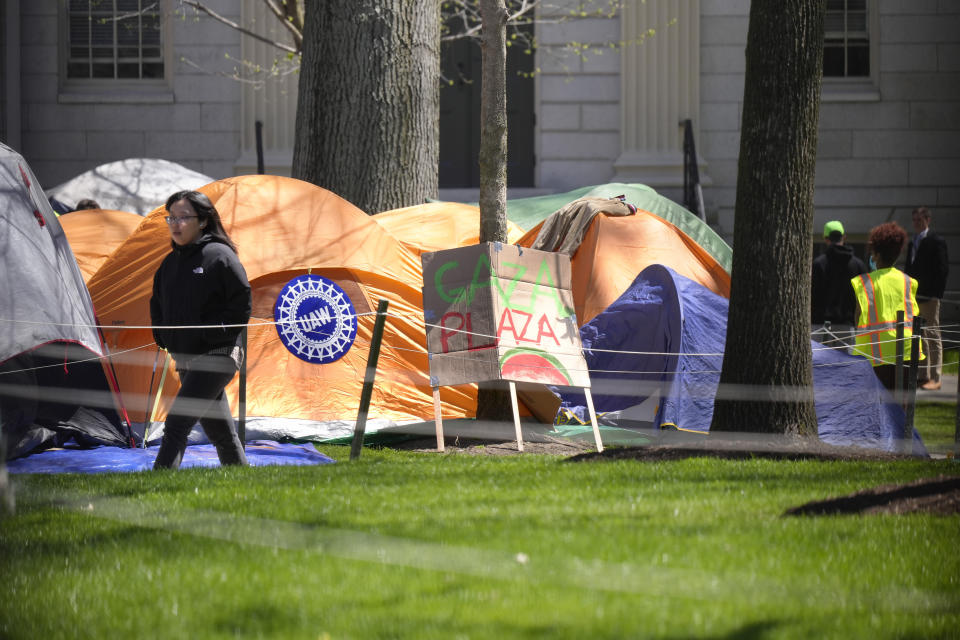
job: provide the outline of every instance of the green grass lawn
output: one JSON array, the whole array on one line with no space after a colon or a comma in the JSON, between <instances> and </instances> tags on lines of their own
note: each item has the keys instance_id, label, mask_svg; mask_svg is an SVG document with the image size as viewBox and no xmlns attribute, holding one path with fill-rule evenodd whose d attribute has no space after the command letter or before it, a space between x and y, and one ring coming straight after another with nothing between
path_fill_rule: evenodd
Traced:
<instances>
[{"instance_id":1,"label":"green grass lawn","mask_svg":"<svg viewBox=\"0 0 960 640\"><path fill-rule=\"evenodd\" d=\"M957 375L960 370L960 350L956 349L950 349L946 348L943 350L942 367L942 374Z\"/></svg>"},{"instance_id":2,"label":"green grass lawn","mask_svg":"<svg viewBox=\"0 0 960 640\"><path fill-rule=\"evenodd\" d=\"M544 456L466 456L365 449L360 461L349 462L349 447L320 447L339 462L319 467L184 470L176 473L16 476L18 512L0 525L0 638L209 638L232 637L307 638L956 638L960 632L960 515L782 517L791 506L868 487L958 472L954 460L851 462L692 459L661 463L622 461L575 463Z\"/></svg>"},{"instance_id":3,"label":"green grass lawn","mask_svg":"<svg viewBox=\"0 0 960 640\"><path fill-rule=\"evenodd\" d=\"M917 395L915 426L920 433L928 450L932 454L946 454L955 451L956 427L957 413L956 402L927 402L923 395ZM958 375L958 359L960 352L956 349L945 349L943 355L943 373L949 375Z\"/></svg>"},{"instance_id":4,"label":"green grass lawn","mask_svg":"<svg viewBox=\"0 0 960 640\"><path fill-rule=\"evenodd\" d=\"M922 403L917 405L915 411L915 425L923 440L926 447L931 454L947 454L955 451L956 426L957 410L955 403Z\"/></svg>"}]
</instances>

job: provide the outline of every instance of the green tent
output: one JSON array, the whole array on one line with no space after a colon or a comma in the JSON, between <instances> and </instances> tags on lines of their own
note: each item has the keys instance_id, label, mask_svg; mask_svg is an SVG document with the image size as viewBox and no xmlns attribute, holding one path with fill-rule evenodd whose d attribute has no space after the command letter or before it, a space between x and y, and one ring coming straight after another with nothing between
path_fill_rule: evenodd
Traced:
<instances>
[{"instance_id":1,"label":"green tent","mask_svg":"<svg viewBox=\"0 0 960 640\"><path fill-rule=\"evenodd\" d=\"M507 200L507 219L526 230L530 230L550 215L570 202L583 197L598 197L609 198L623 195L626 202L651 213L671 223L689 236L708 252L729 273L732 267L732 251L728 244L701 219L680 205L657 193L654 189L642 184L611 183L601 185L582 187L568 192Z\"/></svg>"}]
</instances>

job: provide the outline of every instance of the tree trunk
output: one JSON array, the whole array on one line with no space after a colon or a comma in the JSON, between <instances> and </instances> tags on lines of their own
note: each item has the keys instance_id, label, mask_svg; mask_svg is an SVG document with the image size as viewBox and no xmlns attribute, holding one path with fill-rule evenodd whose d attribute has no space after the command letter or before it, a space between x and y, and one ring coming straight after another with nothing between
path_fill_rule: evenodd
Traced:
<instances>
[{"instance_id":1,"label":"tree trunk","mask_svg":"<svg viewBox=\"0 0 960 640\"><path fill-rule=\"evenodd\" d=\"M306 4L292 172L292 176L329 189L370 214L425 202L438 194L439 68L440 16L439 3L402 0L307 0Z\"/></svg>"},{"instance_id":2,"label":"tree trunk","mask_svg":"<svg viewBox=\"0 0 960 640\"><path fill-rule=\"evenodd\" d=\"M481 40L482 61L481 90L481 130L479 156L480 180L479 202L480 212L479 242L507 242L506 194L507 190L506 30L507 12L504 0L479 0L483 24Z\"/></svg>"},{"instance_id":3,"label":"tree trunk","mask_svg":"<svg viewBox=\"0 0 960 640\"><path fill-rule=\"evenodd\" d=\"M724 358L711 430L816 435L817 427L812 388L812 359L810 343L810 287L814 182L822 64L824 5L823 0L752 0L746 54L746 71L735 214L732 284Z\"/></svg>"},{"instance_id":4,"label":"tree trunk","mask_svg":"<svg viewBox=\"0 0 960 640\"><path fill-rule=\"evenodd\" d=\"M483 26L481 40L482 62L481 85L481 130L479 155L480 181L479 203L480 211L479 242L507 242L506 198L507 170L506 51L506 32L507 12L504 0L479 0ZM508 394L503 383L481 383L478 390L477 419L498 420L511 419L511 408Z\"/></svg>"}]
</instances>

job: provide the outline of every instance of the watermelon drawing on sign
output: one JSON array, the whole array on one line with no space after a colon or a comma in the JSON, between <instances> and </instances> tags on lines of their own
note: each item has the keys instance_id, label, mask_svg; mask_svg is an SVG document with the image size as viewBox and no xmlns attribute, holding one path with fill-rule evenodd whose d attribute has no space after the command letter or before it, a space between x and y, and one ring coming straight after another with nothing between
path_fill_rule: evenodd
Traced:
<instances>
[{"instance_id":1,"label":"watermelon drawing on sign","mask_svg":"<svg viewBox=\"0 0 960 640\"><path fill-rule=\"evenodd\" d=\"M569 374L557 358L544 351L524 348L517 348L507 351L500 359L501 378L509 380L519 380L566 386L572 386Z\"/></svg>"}]
</instances>

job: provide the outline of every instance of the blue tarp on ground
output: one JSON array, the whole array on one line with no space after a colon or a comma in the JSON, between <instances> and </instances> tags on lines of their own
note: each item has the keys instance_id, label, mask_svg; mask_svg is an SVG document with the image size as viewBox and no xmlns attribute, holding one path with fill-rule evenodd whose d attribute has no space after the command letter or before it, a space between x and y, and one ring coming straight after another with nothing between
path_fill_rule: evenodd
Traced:
<instances>
[{"instance_id":1,"label":"blue tarp on ground","mask_svg":"<svg viewBox=\"0 0 960 640\"><path fill-rule=\"evenodd\" d=\"M72 448L53 449L8 461L7 468L9 473L94 473L142 471L152 469L159 447L143 448L98 447L90 449ZM251 441L246 443L246 455L251 466L286 465L296 466L330 464L335 460L318 452L313 445L283 444L272 441ZM180 468L203 467L219 467L220 463L214 446L209 444L187 446Z\"/></svg>"},{"instance_id":2,"label":"blue tarp on ground","mask_svg":"<svg viewBox=\"0 0 960 640\"><path fill-rule=\"evenodd\" d=\"M661 397L651 427L671 427L704 433L709 430L722 363L729 301L662 265L653 265L643 270L624 294L580 330L591 379L593 398L598 412L619 412L637 405L656 392ZM816 409L820 439L829 444L865 447L895 451L904 431L905 414L875 376L868 360L812 342ZM583 395L572 390L562 392L562 407L582 419L586 418ZM914 430L914 454L927 454L918 435Z\"/></svg>"}]
</instances>

